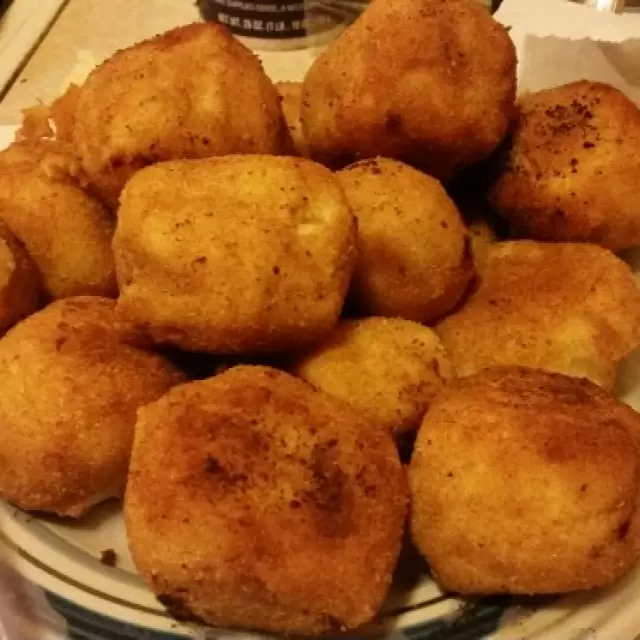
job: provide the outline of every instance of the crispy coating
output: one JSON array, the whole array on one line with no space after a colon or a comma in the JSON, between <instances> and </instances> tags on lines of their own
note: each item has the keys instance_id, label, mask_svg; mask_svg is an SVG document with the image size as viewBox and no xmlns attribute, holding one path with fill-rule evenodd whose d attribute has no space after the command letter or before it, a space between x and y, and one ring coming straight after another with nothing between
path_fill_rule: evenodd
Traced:
<instances>
[{"instance_id":1,"label":"crispy coating","mask_svg":"<svg viewBox=\"0 0 640 640\"><path fill-rule=\"evenodd\" d=\"M55 139L59 142L64 144L73 145L74 141L75 115L81 90L79 85L72 83L63 94L52 103L49 108L49 116L55 127Z\"/></svg>"},{"instance_id":2,"label":"crispy coating","mask_svg":"<svg viewBox=\"0 0 640 640\"><path fill-rule=\"evenodd\" d=\"M413 322L401 319L371 317L363 319L342 321L326 339L294 364L292 371L319 389L343 400L370 417L396 435L416 430L433 398L454 375L453 368L437 335L433 330Z\"/></svg>"},{"instance_id":3,"label":"crispy coating","mask_svg":"<svg viewBox=\"0 0 640 640\"><path fill-rule=\"evenodd\" d=\"M84 168L107 202L116 204L119 194L127 179L138 169L161 160L204 157L236 153L278 154L290 150L290 140L281 110L277 91L265 74L257 57L222 26L211 23L198 23L177 28L118 52L90 74L78 95L74 118L74 140Z\"/></svg>"},{"instance_id":4,"label":"crispy coating","mask_svg":"<svg viewBox=\"0 0 640 640\"><path fill-rule=\"evenodd\" d=\"M520 113L507 166L492 188L491 199L496 209L522 236L542 240L592 242L617 251L640 244L640 180L640 109L620 91L606 84L581 81L526 95L520 103Z\"/></svg>"},{"instance_id":5,"label":"crispy coating","mask_svg":"<svg viewBox=\"0 0 640 640\"><path fill-rule=\"evenodd\" d=\"M305 139L300 120L301 102L302 83L298 82L278 82L276 87L280 95L282 109L294 147L299 156L309 157L310 153L308 145Z\"/></svg>"},{"instance_id":6,"label":"crispy coating","mask_svg":"<svg viewBox=\"0 0 640 640\"><path fill-rule=\"evenodd\" d=\"M0 170L6 172L11 170L20 171L36 170L41 174L52 180L69 183L81 187L87 186L87 180L83 173L78 160L70 151L69 147L51 138L30 139L32 140L19 139L0 152Z\"/></svg>"},{"instance_id":7,"label":"crispy coating","mask_svg":"<svg viewBox=\"0 0 640 640\"><path fill-rule=\"evenodd\" d=\"M21 244L0 219L0 333L3 333L14 324L37 310L41 302L40 276L34 263Z\"/></svg>"},{"instance_id":8,"label":"crispy coating","mask_svg":"<svg viewBox=\"0 0 640 640\"><path fill-rule=\"evenodd\" d=\"M0 384L3 390L0 396L0 496L23 509L49 512L62 516L79 517L92 506L106 499L120 496L124 490L137 410L139 406L157 399L171 386L184 380L183 376L163 358L128 345L116 319L113 300L96 297L75 297L57 301L13 327L0 341Z\"/></svg>"},{"instance_id":9,"label":"crispy coating","mask_svg":"<svg viewBox=\"0 0 640 640\"><path fill-rule=\"evenodd\" d=\"M391 434L380 428L373 428L367 419L342 402L285 373L264 367L240 366L211 379L181 385L139 412L125 502L125 513L129 545L138 570L173 616L223 627L241 627L296 634L315 634L355 627L371 619L379 609L389 587L400 548L407 502L405 478Z\"/></svg>"},{"instance_id":10,"label":"crispy coating","mask_svg":"<svg viewBox=\"0 0 640 640\"><path fill-rule=\"evenodd\" d=\"M15 141L37 141L45 139L54 139L55 133L51 125L49 105L42 103L37 104L22 110L22 122L15 136Z\"/></svg>"},{"instance_id":11,"label":"crispy coating","mask_svg":"<svg viewBox=\"0 0 640 640\"><path fill-rule=\"evenodd\" d=\"M442 179L448 178L455 169L488 155L505 135L514 110L516 78L515 49L507 33L480 4L471 0L373 0L359 18L318 57L308 72L303 83L301 121L313 157L332 165L369 157L385 156L403 159Z\"/></svg>"},{"instance_id":12,"label":"crispy coating","mask_svg":"<svg viewBox=\"0 0 640 640\"><path fill-rule=\"evenodd\" d=\"M343 194L330 171L306 159L268 156L230 156L200 160L166 162L144 169L131 179L123 193L114 242L114 251L121 294L118 304L119 312L157 343L173 345L188 350L225 354L285 351L307 346L331 330L338 319L354 265L356 236L355 223Z\"/></svg>"},{"instance_id":13,"label":"crispy coating","mask_svg":"<svg viewBox=\"0 0 640 640\"><path fill-rule=\"evenodd\" d=\"M409 471L412 506L411 527L413 540L423 553L442 588L464 594L555 594L603 586L619 578L634 565L640 553L640 518L638 506L640 470L640 415L589 381L530 369L503 367L485 371L452 384L437 397L420 428Z\"/></svg>"},{"instance_id":14,"label":"crispy coating","mask_svg":"<svg viewBox=\"0 0 640 640\"><path fill-rule=\"evenodd\" d=\"M436 326L458 375L465 376L494 365L522 365L588 378L608 389L613 388L619 363L640 343L640 294L628 266L611 252L595 245L574 243L541 243L533 241L513 241L494 244L485 265L478 288L462 308Z\"/></svg>"},{"instance_id":15,"label":"crispy coating","mask_svg":"<svg viewBox=\"0 0 640 640\"><path fill-rule=\"evenodd\" d=\"M69 152L73 153L73 134L76 106L80 91L80 87L75 84L70 84L66 91L49 105L41 103L22 111L23 120L16 136L16 141L23 141L34 142L46 140L53 140L59 145L64 145Z\"/></svg>"},{"instance_id":16,"label":"crispy coating","mask_svg":"<svg viewBox=\"0 0 640 640\"><path fill-rule=\"evenodd\" d=\"M116 296L117 288L111 245L114 223L102 205L81 188L80 169L75 159L53 141L42 140L35 142L16 142L0 153L0 217L23 244L40 271L44 291L52 298L82 295Z\"/></svg>"},{"instance_id":17,"label":"crispy coating","mask_svg":"<svg viewBox=\"0 0 640 640\"><path fill-rule=\"evenodd\" d=\"M404 318L420 322L429 322L449 312L460 299L474 273L468 237L460 214L438 181L398 161L379 158L359 162L335 174L358 221L358 258L350 293L354 308L361 314Z\"/></svg>"}]
</instances>

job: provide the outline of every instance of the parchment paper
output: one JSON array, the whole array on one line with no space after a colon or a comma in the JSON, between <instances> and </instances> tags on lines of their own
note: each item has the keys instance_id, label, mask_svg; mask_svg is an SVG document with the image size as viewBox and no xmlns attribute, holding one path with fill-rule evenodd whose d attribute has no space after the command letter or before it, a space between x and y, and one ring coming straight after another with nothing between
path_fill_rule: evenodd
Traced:
<instances>
[{"instance_id":1,"label":"parchment paper","mask_svg":"<svg viewBox=\"0 0 640 640\"><path fill-rule=\"evenodd\" d=\"M495 17L503 24L511 28L510 32L516 46L519 60L518 76L520 92L533 91L580 79L587 79L608 82L623 91L640 105L640 12L631 12L618 15L598 11L592 7L563 0L505 0Z\"/></svg>"}]
</instances>

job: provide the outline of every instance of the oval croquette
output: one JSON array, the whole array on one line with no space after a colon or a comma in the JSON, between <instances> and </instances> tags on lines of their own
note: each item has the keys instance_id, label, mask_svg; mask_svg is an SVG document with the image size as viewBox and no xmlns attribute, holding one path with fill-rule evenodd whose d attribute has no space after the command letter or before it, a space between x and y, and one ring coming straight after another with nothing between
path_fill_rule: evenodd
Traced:
<instances>
[{"instance_id":1,"label":"oval croquette","mask_svg":"<svg viewBox=\"0 0 640 640\"><path fill-rule=\"evenodd\" d=\"M520 115L514 128L513 143L506 168L498 178L491 191L491 200L497 212L507 220L514 232L520 236L547 241L592 242L617 252L640 244L640 217L638 207L640 196L640 108L619 90L609 85L585 80L525 95L519 105Z\"/></svg>"},{"instance_id":2,"label":"oval croquette","mask_svg":"<svg viewBox=\"0 0 640 640\"><path fill-rule=\"evenodd\" d=\"M347 402L370 417L397 436L416 431L430 403L447 382L454 377L454 370L436 333L428 327L402 319L371 317L357 320L343 320L326 339L294 363L292 371L315 387Z\"/></svg>"},{"instance_id":3,"label":"oval croquette","mask_svg":"<svg viewBox=\"0 0 640 640\"><path fill-rule=\"evenodd\" d=\"M117 274L121 289L117 312L154 342L187 350L221 354L253 354L301 349L324 337L338 322L356 258L356 223L337 181L328 169L303 158L240 155L198 160L165 162L142 170L130 180L123 193L113 245Z\"/></svg>"},{"instance_id":4,"label":"oval croquette","mask_svg":"<svg viewBox=\"0 0 640 640\"><path fill-rule=\"evenodd\" d=\"M75 297L57 301L13 327L0 341L0 384L3 391L0 395L0 496L23 509L50 512L61 516L80 517L92 506L104 500L122 495L126 480L137 407L160 397L172 385L184 380L183 376L161 356L128 346L115 318L115 301L96 297Z\"/></svg>"},{"instance_id":5,"label":"oval croquette","mask_svg":"<svg viewBox=\"0 0 640 640\"><path fill-rule=\"evenodd\" d=\"M492 244L486 254L478 286L462 306L435 327L459 376L468 375L494 365L516 365L543 369L590 379L610 390L614 387L620 362L640 344L640 294L629 266L607 249L587 243L548 243L521 240Z\"/></svg>"},{"instance_id":6,"label":"oval croquette","mask_svg":"<svg viewBox=\"0 0 640 640\"><path fill-rule=\"evenodd\" d=\"M598 587L618 579L634 565L640 553L639 477L640 416L593 383L563 375L514 367L497 367L457 381L438 395L420 428L409 470L412 501L411 529L414 542L423 553L442 589L464 594L555 594Z\"/></svg>"},{"instance_id":7,"label":"oval croquette","mask_svg":"<svg viewBox=\"0 0 640 640\"><path fill-rule=\"evenodd\" d=\"M221 627L237 627L295 634L315 634L355 627L370 620L379 609L389 587L400 550L407 500L404 473L391 435L383 429L371 429L368 420L338 400L285 373L264 367L237 366L211 379L181 385L140 411L125 502L127 533L135 566L173 616Z\"/></svg>"},{"instance_id":8,"label":"oval croquette","mask_svg":"<svg viewBox=\"0 0 640 640\"><path fill-rule=\"evenodd\" d=\"M311 151L311 156L331 166L343 166L355 160L381 156L402 159L441 179L447 179L459 168L487 156L504 137L515 111L516 73L515 48L506 30L478 3L465 0L373 0L359 18L318 56L303 80L301 114L304 135Z\"/></svg>"},{"instance_id":9,"label":"oval croquette","mask_svg":"<svg viewBox=\"0 0 640 640\"><path fill-rule=\"evenodd\" d=\"M474 273L470 240L461 215L441 184L437 180L395 160L378 158L356 163L337 173L337 178L358 222L358 257L349 295L354 311L360 315L399 317L418 322L431 322L449 312L461 299Z\"/></svg>"},{"instance_id":10,"label":"oval croquette","mask_svg":"<svg viewBox=\"0 0 640 640\"><path fill-rule=\"evenodd\" d=\"M140 168L161 161L184 158L196 158L238 153L275 154L289 152L291 145L276 89L264 72L258 58L223 26L215 23L196 23L178 27L117 52L94 70L76 94L74 112L73 141L85 172L107 202L117 207L119 193L128 179Z\"/></svg>"}]
</instances>

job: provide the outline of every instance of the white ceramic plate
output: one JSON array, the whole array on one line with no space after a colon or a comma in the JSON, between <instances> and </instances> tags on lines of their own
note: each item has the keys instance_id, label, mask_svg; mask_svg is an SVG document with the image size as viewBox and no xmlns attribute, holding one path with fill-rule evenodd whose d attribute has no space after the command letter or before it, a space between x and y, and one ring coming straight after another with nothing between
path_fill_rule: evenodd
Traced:
<instances>
[{"instance_id":1,"label":"white ceramic plate","mask_svg":"<svg viewBox=\"0 0 640 640\"><path fill-rule=\"evenodd\" d=\"M182 638L258 637L215 630L205 632L178 624L170 618L136 574L129 554L119 504L104 504L79 523L65 523L58 520L28 515L0 501L0 554L24 580L44 588L50 602L66 620L68 637L87 640L118 639L168 640ZM401 562L394 588L378 621L359 634L395 640L481 640L640 640L640 567L615 586L602 591L568 598L521 601L504 597L468 603L443 594L429 578L422 560L408 550ZM640 352L628 359L623 368L619 396L640 410L640 356ZM99 561L104 550L114 550L117 562L115 567L106 566ZM8 144L13 133L13 127L0 127L0 148ZM628 254L627 259L640 276L640 255L640 251ZM36 638L63 638L65 633L51 630ZM0 638L4 637L0 617ZM0 595L5 587L0 582Z\"/></svg>"}]
</instances>

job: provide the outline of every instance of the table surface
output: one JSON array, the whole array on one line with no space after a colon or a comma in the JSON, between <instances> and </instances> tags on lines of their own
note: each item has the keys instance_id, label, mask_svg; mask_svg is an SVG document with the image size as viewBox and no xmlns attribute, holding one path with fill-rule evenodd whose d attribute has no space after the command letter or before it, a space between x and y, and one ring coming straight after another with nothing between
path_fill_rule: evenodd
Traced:
<instances>
[{"instance_id":1,"label":"table surface","mask_svg":"<svg viewBox=\"0 0 640 640\"><path fill-rule=\"evenodd\" d=\"M85 75L87 67L101 61L119 49L180 24L184 24L198 20L199 16L194 0L70 0L0 104L0 124L11 124L20 122L20 113L23 108L35 104L38 100L49 102L57 97L76 74Z\"/></svg>"}]
</instances>

